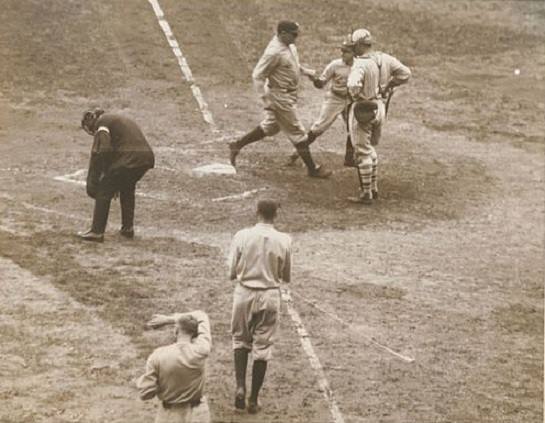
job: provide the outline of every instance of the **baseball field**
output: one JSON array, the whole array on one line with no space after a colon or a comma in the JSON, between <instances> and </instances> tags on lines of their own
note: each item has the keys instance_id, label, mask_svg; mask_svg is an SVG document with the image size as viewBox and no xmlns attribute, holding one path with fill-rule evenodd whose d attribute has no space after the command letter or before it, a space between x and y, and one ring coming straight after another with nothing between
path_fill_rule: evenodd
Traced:
<instances>
[{"instance_id":1,"label":"baseball field","mask_svg":"<svg viewBox=\"0 0 545 423\"><path fill-rule=\"evenodd\" d=\"M171 330L146 330L145 323L152 314L202 309L210 315L214 348L208 363L207 395L213 422L378 423L534 423L543 422L545 138L545 5L542 1L396 0L297 1L279 0L0 0L0 423L151 422L158 402L141 402L134 384L153 348L174 341ZM293 147L282 134L242 150L235 175L195 175L195 167L228 161L227 142L256 126L263 114L250 82L252 69L272 35L278 19L298 20L302 32L297 42L301 63L319 70L340 54L339 45L352 28L365 27L374 35L377 49L392 53L413 70L411 82L395 91L380 146L380 198L370 208L345 202L358 189L355 170L343 167L345 132L340 120L312 146L316 158L335 172L329 180L308 179L304 168L283 166ZM256 200L267 197L281 201L278 228L293 235L294 247L292 302L283 306L279 333L261 397L262 412L253 416L233 411L234 378L229 327L233 288L227 277L226 254L233 233L254 223ZM98 106L136 119L156 152L157 164L138 185L135 240L119 237L119 203L114 201L104 244L79 242L74 233L89 228L93 204L83 186L92 139L79 128L83 111ZM317 116L324 93L305 80L300 91L299 112L307 128ZM199 105L198 97L207 104L208 122ZM176 57L173 40L177 41L181 53Z\"/></svg>"}]
</instances>

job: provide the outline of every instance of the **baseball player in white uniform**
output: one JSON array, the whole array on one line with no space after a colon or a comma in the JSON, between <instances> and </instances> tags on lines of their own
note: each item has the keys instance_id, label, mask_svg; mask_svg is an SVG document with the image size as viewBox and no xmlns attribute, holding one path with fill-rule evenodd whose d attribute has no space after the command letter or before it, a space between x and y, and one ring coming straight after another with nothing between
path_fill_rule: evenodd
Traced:
<instances>
[{"instance_id":1,"label":"baseball player in white uniform","mask_svg":"<svg viewBox=\"0 0 545 423\"><path fill-rule=\"evenodd\" d=\"M307 167L308 176L327 179L332 173L323 167L315 164L310 152L307 133L297 114L297 97L300 75L313 76L315 72L300 65L298 53L295 45L295 41L299 34L299 26L296 22L288 21L280 21L277 26L277 33L269 43L252 74L255 89L264 104L265 116L260 125L239 139L229 144L231 165L236 166L236 159L241 149L247 145L258 141L267 136L272 136L281 131L286 134L295 147Z\"/></svg>"},{"instance_id":2,"label":"baseball player in white uniform","mask_svg":"<svg viewBox=\"0 0 545 423\"><path fill-rule=\"evenodd\" d=\"M273 342L278 323L278 316L280 308L280 282L289 283L291 278L291 237L275 229L273 225L277 212L277 204L269 200L258 201L257 210L258 222L255 226L243 229L236 233L232 242L229 260L229 268L230 279L236 282L234 293L231 325L236 381L235 408L243 410L246 406L246 372L249 353L251 352L253 359L252 382L247 411L253 415L259 410L258 396L264 380L268 362L271 358Z\"/></svg>"},{"instance_id":3,"label":"baseball player in white uniform","mask_svg":"<svg viewBox=\"0 0 545 423\"><path fill-rule=\"evenodd\" d=\"M355 44L355 51L356 57L347 81L347 88L354 103L350 106L348 116L349 130L354 148L356 166L360 183L360 192L358 196L348 198L354 202L369 205L378 197L377 172L378 168L378 158L375 147L379 143L383 124L386 118L385 100L393 88L407 82L411 75L410 69L401 63L398 59L385 53L372 51L372 36L366 29L357 29L352 35L352 40Z\"/></svg>"},{"instance_id":4,"label":"baseball player in white uniform","mask_svg":"<svg viewBox=\"0 0 545 423\"><path fill-rule=\"evenodd\" d=\"M346 126L347 120L347 106L351 103L347 88L347 81L350 70L354 60L354 44L350 42L344 42L341 46L342 57L331 61L325 68L319 77L311 77L313 83L316 88L320 89L329 84L329 88L323 101L318 119L312 125L308 135L309 143L312 143L315 139L321 135L332 125L339 115L341 115ZM353 153L349 133L346 144L348 153L345 156L345 166L353 166ZM289 165L295 164L300 155L296 152L290 156Z\"/></svg>"}]
</instances>

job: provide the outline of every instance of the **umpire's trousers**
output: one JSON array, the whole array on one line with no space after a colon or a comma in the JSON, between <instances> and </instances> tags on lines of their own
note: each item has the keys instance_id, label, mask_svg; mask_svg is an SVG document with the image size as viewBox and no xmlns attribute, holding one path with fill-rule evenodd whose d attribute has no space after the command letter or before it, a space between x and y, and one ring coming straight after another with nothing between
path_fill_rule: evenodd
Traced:
<instances>
[{"instance_id":1,"label":"umpire's trousers","mask_svg":"<svg viewBox=\"0 0 545 423\"><path fill-rule=\"evenodd\" d=\"M106 228L111 201L115 194L119 192L121 207L122 230L128 231L133 229L134 219L135 195L136 184L144 175L149 168L119 168L106 173L99 182L96 193L92 227L91 229L94 233L103 234Z\"/></svg>"}]
</instances>

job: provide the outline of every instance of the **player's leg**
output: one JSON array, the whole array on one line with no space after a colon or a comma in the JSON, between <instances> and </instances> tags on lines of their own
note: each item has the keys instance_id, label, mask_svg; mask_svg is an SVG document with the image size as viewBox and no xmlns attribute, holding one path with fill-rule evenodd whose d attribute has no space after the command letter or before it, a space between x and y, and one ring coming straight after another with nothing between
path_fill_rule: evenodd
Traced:
<instances>
[{"instance_id":1,"label":"player's leg","mask_svg":"<svg viewBox=\"0 0 545 423\"><path fill-rule=\"evenodd\" d=\"M347 134L346 139L345 149L344 166L349 167L355 167L354 150L350 133L349 123L348 120L348 116L350 105L347 105L343 110L341 114L346 130Z\"/></svg>"},{"instance_id":2,"label":"player's leg","mask_svg":"<svg viewBox=\"0 0 545 423\"><path fill-rule=\"evenodd\" d=\"M250 144L259 141L265 137L274 135L280 131L280 128L276 121L275 113L271 110L265 110L265 116L261 123L255 128L234 142L229 143L230 157L231 166L236 166L236 159L241 149Z\"/></svg>"},{"instance_id":3,"label":"player's leg","mask_svg":"<svg viewBox=\"0 0 545 423\"><path fill-rule=\"evenodd\" d=\"M375 122L373 122L373 126L371 134L370 142L373 147L378 145L381 137L383 124L386 118L385 113L384 104L379 100L377 112L377 116ZM372 157L372 180L371 184L372 194L373 199L377 199L379 195L378 190L378 155L375 148Z\"/></svg>"},{"instance_id":4,"label":"player's leg","mask_svg":"<svg viewBox=\"0 0 545 423\"><path fill-rule=\"evenodd\" d=\"M127 238L134 238L134 222L135 196L136 184L144 175L148 169L142 168L138 169L126 169L125 176L120 191L121 220L122 224L120 232L121 235Z\"/></svg>"},{"instance_id":5,"label":"player's leg","mask_svg":"<svg viewBox=\"0 0 545 423\"><path fill-rule=\"evenodd\" d=\"M253 334L253 346L252 351L253 359L251 392L248 402L248 412L253 414L258 412L260 407L258 402L259 394L263 385L269 361L272 355L272 349L277 328L280 306L280 294L278 290L266 290L258 293L256 304L257 306L252 318L251 326Z\"/></svg>"},{"instance_id":6,"label":"player's leg","mask_svg":"<svg viewBox=\"0 0 545 423\"><path fill-rule=\"evenodd\" d=\"M276 118L281 130L282 130L294 145L299 155L307 167L308 175L312 177L325 178L330 176L331 172L324 167L316 164L313 159L309 147L309 140L306 132L296 113L295 104L291 107L286 107L275 111Z\"/></svg>"},{"instance_id":7,"label":"player's leg","mask_svg":"<svg viewBox=\"0 0 545 423\"><path fill-rule=\"evenodd\" d=\"M231 327L234 355L235 379L236 383L235 402L235 408L240 409L245 409L246 387L246 376L248 359L248 355L252 348L252 334L250 328L250 324L252 316L252 306L255 296L254 291L237 284L234 291Z\"/></svg>"},{"instance_id":8,"label":"player's leg","mask_svg":"<svg viewBox=\"0 0 545 423\"><path fill-rule=\"evenodd\" d=\"M349 197L349 201L368 205L372 204L372 192L371 188L372 180L372 156L376 153L370 143L373 126L372 120L364 124L358 122L354 116L353 107L351 107L349 113L349 124L351 140L355 150L355 155L356 167L360 191L358 196L354 197Z\"/></svg>"}]
</instances>

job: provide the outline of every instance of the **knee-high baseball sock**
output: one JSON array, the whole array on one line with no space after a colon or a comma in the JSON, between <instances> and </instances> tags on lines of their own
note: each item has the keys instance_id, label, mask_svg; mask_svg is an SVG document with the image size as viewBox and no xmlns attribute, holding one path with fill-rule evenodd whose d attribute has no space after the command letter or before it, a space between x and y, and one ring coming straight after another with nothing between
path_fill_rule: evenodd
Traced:
<instances>
[{"instance_id":1,"label":"knee-high baseball sock","mask_svg":"<svg viewBox=\"0 0 545 423\"><path fill-rule=\"evenodd\" d=\"M250 402L257 403L258 396L261 388L263 384L266 372L267 366L267 361L261 360L257 360L253 362L252 377L252 382L250 398Z\"/></svg>"},{"instance_id":2,"label":"knee-high baseball sock","mask_svg":"<svg viewBox=\"0 0 545 423\"><path fill-rule=\"evenodd\" d=\"M258 126L236 141L236 146L240 149L247 145L260 140L264 138L266 135L261 126Z\"/></svg>"},{"instance_id":3,"label":"knee-high baseball sock","mask_svg":"<svg viewBox=\"0 0 545 423\"><path fill-rule=\"evenodd\" d=\"M378 159L377 157L373 157L372 161L372 165L371 186L371 190L374 192L378 192L378 186L377 182L378 174Z\"/></svg>"},{"instance_id":4,"label":"knee-high baseball sock","mask_svg":"<svg viewBox=\"0 0 545 423\"><path fill-rule=\"evenodd\" d=\"M236 384L237 388L241 388L246 389L246 375L248 358L249 350L244 348L238 348L234 350L234 358L235 370Z\"/></svg>"},{"instance_id":5,"label":"knee-high baseball sock","mask_svg":"<svg viewBox=\"0 0 545 423\"><path fill-rule=\"evenodd\" d=\"M106 228L110 207L111 199L107 197L97 196L94 207L92 227L91 228L92 232L99 234L103 234Z\"/></svg>"},{"instance_id":6,"label":"knee-high baseball sock","mask_svg":"<svg viewBox=\"0 0 545 423\"><path fill-rule=\"evenodd\" d=\"M309 171L313 171L316 170L316 166L312 157L308 146L308 142L304 142L295 146L299 155L302 159Z\"/></svg>"},{"instance_id":7,"label":"knee-high baseball sock","mask_svg":"<svg viewBox=\"0 0 545 423\"><path fill-rule=\"evenodd\" d=\"M360 179L360 187L363 195L371 195L372 171L372 163L371 159L364 159L358 163L358 175Z\"/></svg>"}]
</instances>

